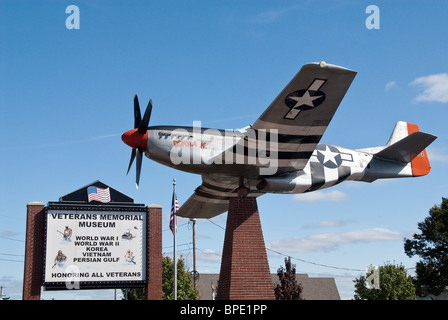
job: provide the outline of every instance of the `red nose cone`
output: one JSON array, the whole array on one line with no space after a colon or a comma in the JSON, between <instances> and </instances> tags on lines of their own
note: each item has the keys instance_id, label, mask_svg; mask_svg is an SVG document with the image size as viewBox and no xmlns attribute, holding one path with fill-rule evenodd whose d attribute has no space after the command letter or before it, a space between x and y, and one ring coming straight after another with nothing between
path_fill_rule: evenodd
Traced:
<instances>
[{"instance_id":1,"label":"red nose cone","mask_svg":"<svg viewBox=\"0 0 448 320\"><path fill-rule=\"evenodd\" d=\"M122 139L124 143L133 148L139 148L143 151L145 151L147 147L147 143L148 135L147 131L145 134L140 134L137 129L133 129L126 132L122 135Z\"/></svg>"}]
</instances>

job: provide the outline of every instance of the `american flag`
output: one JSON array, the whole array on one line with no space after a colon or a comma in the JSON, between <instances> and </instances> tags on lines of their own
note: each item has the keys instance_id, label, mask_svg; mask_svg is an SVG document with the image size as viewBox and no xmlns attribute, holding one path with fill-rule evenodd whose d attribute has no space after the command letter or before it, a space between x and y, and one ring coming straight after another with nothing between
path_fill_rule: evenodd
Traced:
<instances>
[{"instance_id":1,"label":"american flag","mask_svg":"<svg viewBox=\"0 0 448 320\"><path fill-rule=\"evenodd\" d=\"M104 203L108 203L111 201L110 194L110 190L109 188L103 189L93 186L91 186L87 188L88 200L88 202L95 201L93 200L98 201Z\"/></svg>"},{"instance_id":2,"label":"american flag","mask_svg":"<svg viewBox=\"0 0 448 320\"><path fill-rule=\"evenodd\" d=\"M171 209L170 222L170 228L174 236L174 232L177 232L177 218L176 213L179 209L179 205L174 190L173 192L172 205Z\"/></svg>"}]
</instances>

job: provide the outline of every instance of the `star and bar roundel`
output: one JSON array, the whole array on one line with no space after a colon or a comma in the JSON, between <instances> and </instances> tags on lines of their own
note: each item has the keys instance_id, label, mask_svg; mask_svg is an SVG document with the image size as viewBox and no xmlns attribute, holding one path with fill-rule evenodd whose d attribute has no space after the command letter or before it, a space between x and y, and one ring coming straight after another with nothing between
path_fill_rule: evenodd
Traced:
<instances>
[{"instance_id":1,"label":"star and bar roundel","mask_svg":"<svg viewBox=\"0 0 448 320\"><path fill-rule=\"evenodd\" d=\"M343 161L353 162L353 158L351 154L342 152L334 146L322 144L317 144L314 155L315 155L320 163L325 167L330 169L334 169L340 167Z\"/></svg>"},{"instance_id":2,"label":"star and bar roundel","mask_svg":"<svg viewBox=\"0 0 448 320\"><path fill-rule=\"evenodd\" d=\"M332 146L328 145L318 145L316 148L317 153L316 151L317 157L319 162L326 167L331 169L339 167L342 163L342 159L341 154L340 154L338 149Z\"/></svg>"},{"instance_id":3,"label":"star and bar roundel","mask_svg":"<svg viewBox=\"0 0 448 320\"><path fill-rule=\"evenodd\" d=\"M295 91L287 95L285 99L285 104L290 110L286 113L284 117L285 119L294 120L298 116L301 111L309 110L313 108L317 107L322 104L326 97L324 92L320 91L320 88L326 83L327 79L321 79L315 78L312 82L307 89L303 89Z\"/></svg>"}]
</instances>

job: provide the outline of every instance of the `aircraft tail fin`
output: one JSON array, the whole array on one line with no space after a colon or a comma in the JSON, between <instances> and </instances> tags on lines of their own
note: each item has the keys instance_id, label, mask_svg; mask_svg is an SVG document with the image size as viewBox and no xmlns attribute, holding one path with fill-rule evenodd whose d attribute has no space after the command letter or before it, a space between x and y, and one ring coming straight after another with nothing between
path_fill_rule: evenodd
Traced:
<instances>
[{"instance_id":1,"label":"aircraft tail fin","mask_svg":"<svg viewBox=\"0 0 448 320\"><path fill-rule=\"evenodd\" d=\"M385 148L374 155L375 157L385 160L406 163L411 163L413 176L422 176L428 174L431 168L425 148L433 142L437 137L433 135L421 132L419 130L417 125L400 121L397 124Z\"/></svg>"}]
</instances>

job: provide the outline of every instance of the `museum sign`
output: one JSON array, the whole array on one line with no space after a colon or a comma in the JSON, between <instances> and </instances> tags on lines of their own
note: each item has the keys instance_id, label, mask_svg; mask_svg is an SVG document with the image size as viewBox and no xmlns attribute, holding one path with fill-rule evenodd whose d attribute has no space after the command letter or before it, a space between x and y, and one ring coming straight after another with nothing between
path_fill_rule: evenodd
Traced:
<instances>
[{"instance_id":1,"label":"museum sign","mask_svg":"<svg viewBox=\"0 0 448 320\"><path fill-rule=\"evenodd\" d=\"M134 204L132 199L99 181L91 184L61 198L59 202L50 202L45 209L44 279L44 285L46 289L75 289L143 287L148 280L148 253L147 242L148 236L147 227L148 211L144 205Z\"/></svg>"}]
</instances>

